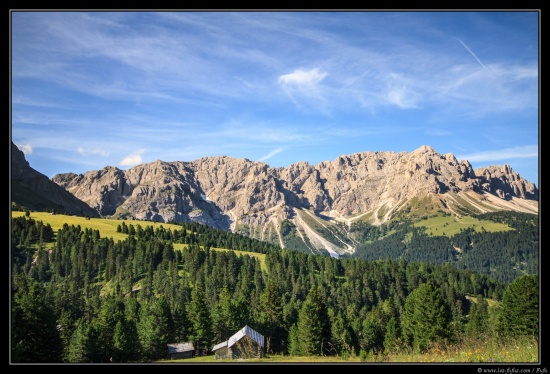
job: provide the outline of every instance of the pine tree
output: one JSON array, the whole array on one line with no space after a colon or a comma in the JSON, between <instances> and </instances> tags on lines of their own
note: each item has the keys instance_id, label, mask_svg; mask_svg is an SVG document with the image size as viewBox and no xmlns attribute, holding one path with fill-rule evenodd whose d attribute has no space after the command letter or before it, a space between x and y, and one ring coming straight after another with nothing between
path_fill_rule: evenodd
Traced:
<instances>
[{"instance_id":1,"label":"pine tree","mask_svg":"<svg viewBox=\"0 0 550 374\"><path fill-rule=\"evenodd\" d=\"M146 361L158 360L167 356L167 345L173 341L173 321L167 304L164 296L161 296L140 307L140 317L138 325L138 331L143 357Z\"/></svg>"},{"instance_id":2,"label":"pine tree","mask_svg":"<svg viewBox=\"0 0 550 374\"><path fill-rule=\"evenodd\" d=\"M104 296L101 300L101 305L97 317L93 321L95 327L99 334L100 338L98 342L97 342L101 348L103 358L102 358L101 362L109 362L112 357L113 343L113 338L116 325L124 320L124 303L115 296L110 294Z\"/></svg>"},{"instance_id":3,"label":"pine tree","mask_svg":"<svg viewBox=\"0 0 550 374\"><path fill-rule=\"evenodd\" d=\"M70 341L65 358L65 362L78 363L89 363L100 362L100 348L98 342L98 334L94 327L83 318L82 318L77 321L75 330L71 336Z\"/></svg>"},{"instance_id":4,"label":"pine tree","mask_svg":"<svg viewBox=\"0 0 550 374\"><path fill-rule=\"evenodd\" d=\"M211 313L211 315L213 326L214 337L216 341L222 341L228 338L236 331L240 329L235 323L236 311L231 299L231 296L228 289L225 286L221 291L218 297L218 301L215 305Z\"/></svg>"},{"instance_id":5,"label":"pine tree","mask_svg":"<svg viewBox=\"0 0 550 374\"><path fill-rule=\"evenodd\" d=\"M386 326L386 330L384 336L384 341L383 343L385 352L388 353L394 352L399 349L400 335L400 330L399 326L395 317L391 317L391 318Z\"/></svg>"},{"instance_id":6,"label":"pine tree","mask_svg":"<svg viewBox=\"0 0 550 374\"><path fill-rule=\"evenodd\" d=\"M212 321L205 294L202 284L198 281L194 287L191 294L191 301L188 308L188 316L192 324L191 339L193 340L195 348L197 352L206 351L210 349L213 337L212 325Z\"/></svg>"},{"instance_id":7,"label":"pine tree","mask_svg":"<svg viewBox=\"0 0 550 374\"><path fill-rule=\"evenodd\" d=\"M301 354L306 356L323 355L328 353L328 344L330 337L330 329L328 313L320 291L316 287L312 287L309 292L300 310L298 318L297 326L299 341L299 350Z\"/></svg>"},{"instance_id":8,"label":"pine tree","mask_svg":"<svg viewBox=\"0 0 550 374\"><path fill-rule=\"evenodd\" d=\"M466 325L465 332L467 336L471 337L482 336L489 331L489 318L488 303L486 299L480 295L477 302L472 302L469 313L469 319Z\"/></svg>"},{"instance_id":9,"label":"pine tree","mask_svg":"<svg viewBox=\"0 0 550 374\"><path fill-rule=\"evenodd\" d=\"M519 336L523 335L538 336L539 328L539 296L538 275L523 275L512 282L506 289L503 296L500 310L501 318L501 329L506 333L513 336Z\"/></svg>"},{"instance_id":10,"label":"pine tree","mask_svg":"<svg viewBox=\"0 0 550 374\"><path fill-rule=\"evenodd\" d=\"M26 278L27 283L21 288L15 291L12 300L11 337L11 358L13 362L42 363L52 363L61 362L63 351L62 341L57 326L57 319L53 309L47 298L45 293L40 284L33 280Z\"/></svg>"},{"instance_id":11,"label":"pine tree","mask_svg":"<svg viewBox=\"0 0 550 374\"><path fill-rule=\"evenodd\" d=\"M276 284L271 280L260 296L260 301L256 320L259 322L259 327L265 336L268 337L270 342L269 347L274 352L283 352L283 345L287 335L283 325L283 306L282 297Z\"/></svg>"},{"instance_id":12,"label":"pine tree","mask_svg":"<svg viewBox=\"0 0 550 374\"><path fill-rule=\"evenodd\" d=\"M382 349L384 336L383 335L383 325L381 325L372 312L367 314L367 318L363 321L362 336L361 340L363 348L366 352L378 353Z\"/></svg>"},{"instance_id":13,"label":"pine tree","mask_svg":"<svg viewBox=\"0 0 550 374\"><path fill-rule=\"evenodd\" d=\"M111 359L112 362L119 362L121 363L138 361L140 356L140 349L137 330L134 321L129 321L123 320L117 322L114 330L112 354Z\"/></svg>"},{"instance_id":14,"label":"pine tree","mask_svg":"<svg viewBox=\"0 0 550 374\"><path fill-rule=\"evenodd\" d=\"M433 342L449 337L449 325L451 317L451 313L440 292L431 282L421 284L417 289L410 293L405 302L405 307L402 324L403 334L417 351L425 351Z\"/></svg>"},{"instance_id":15,"label":"pine tree","mask_svg":"<svg viewBox=\"0 0 550 374\"><path fill-rule=\"evenodd\" d=\"M353 331L350 326L345 317L346 316L339 312L337 316L333 316L333 312L329 311L329 315L331 316L331 337L330 341L331 345L330 349L335 353L340 355L345 354L349 354L354 353L353 340Z\"/></svg>"},{"instance_id":16,"label":"pine tree","mask_svg":"<svg viewBox=\"0 0 550 374\"><path fill-rule=\"evenodd\" d=\"M294 356L298 356L303 355L301 345L301 341L299 335L299 333L297 323L291 326L289 330L289 342L287 347L288 353L289 355Z\"/></svg>"}]
</instances>

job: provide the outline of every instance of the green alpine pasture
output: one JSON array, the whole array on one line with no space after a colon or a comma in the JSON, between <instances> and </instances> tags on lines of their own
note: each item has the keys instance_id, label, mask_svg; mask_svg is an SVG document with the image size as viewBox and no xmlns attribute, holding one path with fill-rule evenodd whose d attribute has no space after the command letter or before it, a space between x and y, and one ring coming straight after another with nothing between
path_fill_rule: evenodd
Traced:
<instances>
[{"instance_id":1,"label":"green alpine pasture","mask_svg":"<svg viewBox=\"0 0 550 374\"><path fill-rule=\"evenodd\" d=\"M41 221L51 226L55 235L59 229L61 229L65 223L71 226L80 226L82 229L87 228L100 231L101 237L112 238L116 241L126 239L128 235L121 232L117 232L117 228L123 221L127 224L141 225L142 227L151 226L161 226L166 229L175 230L182 230L181 226L173 224L159 223L146 221L124 220L104 218L89 218L58 214L51 214L47 212L31 212L29 217L37 221ZM265 270L265 254L257 253L253 254L260 262L263 269ZM175 250L183 250L189 245L180 243L173 244ZM12 211L12 217L18 217L23 216L27 213L19 211ZM251 255L251 253L238 250L232 250L238 255ZM219 248L211 248L211 250L226 251L230 251L229 249Z\"/></svg>"},{"instance_id":2,"label":"green alpine pasture","mask_svg":"<svg viewBox=\"0 0 550 374\"><path fill-rule=\"evenodd\" d=\"M514 230L510 227L508 225L487 220L482 220L469 216L458 217L446 214L437 214L418 221L412 225L416 227L425 227L425 233L430 236L446 236L450 237L458 233L462 230L469 228L473 228L477 232L500 232Z\"/></svg>"}]
</instances>

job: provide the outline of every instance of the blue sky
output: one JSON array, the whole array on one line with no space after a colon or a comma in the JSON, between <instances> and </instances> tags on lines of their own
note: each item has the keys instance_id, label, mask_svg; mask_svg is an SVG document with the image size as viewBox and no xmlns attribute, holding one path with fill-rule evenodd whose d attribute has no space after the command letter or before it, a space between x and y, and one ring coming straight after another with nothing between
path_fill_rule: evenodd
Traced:
<instances>
[{"instance_id":1,"label":"blue sky","mask_svg":"<svg viewBox=\"0 0 550 374\"><path fill-rule=\"evenodd\" d=\"M206 156L224 155L264 162L273 167L284 167L299 161L317 163L360 151L412 151L427 144L441 154L452 153L460 160L469 160L473 167L508 164L521 176L539 186L539 11L482 12L140 12L11 12L11 136L33 168L49 177L66 172L82 173L112 165L124 169L159 159L165 161L191 161Z\"/></svg>"}]
</instances>

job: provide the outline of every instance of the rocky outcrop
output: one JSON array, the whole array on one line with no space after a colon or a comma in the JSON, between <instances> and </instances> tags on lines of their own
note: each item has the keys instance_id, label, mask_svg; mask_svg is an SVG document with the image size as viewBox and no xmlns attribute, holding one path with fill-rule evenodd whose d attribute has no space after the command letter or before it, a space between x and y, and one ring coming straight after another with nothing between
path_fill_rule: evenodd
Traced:
<instances>
[{"instance_id":1,"label":"rocky outcrop","mask_svg":"<svg viewBox=\"0 0 550 374\"><path fill-rule=\"evenodd\" d=\"M323 162L315 167L319 174L318 182L313 190L318 192L322 196L314 196L318 211L336 210L344 215L352 215L365 212L382 203L394 206L400 202L418 196L429 194L442 194L449 191L454 192L479 188L479 181L467 160L459 163L453 155L439 155L430 147L424 146L411 153L377 152L366 152L358 153L348 156L342 156L331 162Z\"/></svg>"},{"instance_id":2,"label":"rocky outcrop","mask_svg":"<svg viewBox=\"0 0 550 374\"><path fill-rule=\"evenodd\" d=\"M502 166L490 166L486 168L479 168L475 170L475 174L479 176L481 185L483 190L496 195L502 199L508 200L515 196L523 199L534 200L539 200L539 193L534 183L529 182L522 178L518 173L514 172L509 165L506 164Z\"/></svg>"}]
</instances>

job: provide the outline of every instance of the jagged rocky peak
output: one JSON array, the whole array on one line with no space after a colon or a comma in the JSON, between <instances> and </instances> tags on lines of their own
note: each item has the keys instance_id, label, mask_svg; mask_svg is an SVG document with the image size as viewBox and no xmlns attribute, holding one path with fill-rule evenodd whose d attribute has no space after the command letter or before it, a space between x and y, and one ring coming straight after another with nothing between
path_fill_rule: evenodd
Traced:
<instances>
[{"instance_id":1,"label":"jagged rocky peak","mask_svg":"<svg viewBox=\"0 0 550 374\"><path fill-rule=\"evenodd\" d=\"M475 170L475 174L482 180L480 181L482 188L486 191L496 195L502 199L506 199L507 200L513 197L518 197L524 199L535 200L539 200L539 192L535 184L524 179L507 164L500 166L491 166L484 168L479 168Z\"/></svg>"},{"instance_id":2,"label":"jagged rocky peak","mask_svg":"<svg viewBox=\"0 0 550 374\"><path fill-rule=\"evenodd\" d=\"M324 161L314 165L304 162L298 162L285 168L272 168L265 163L223 156L202 158L189 162L176 161L170 162L157 161L125 170L109 167L82 175L66 174L57 176L53 179L104 215L150 219L162 221L199 221L215 227L231 229L244 225L265 225L291 215L294 209L307 209L317 212L336 212L343 217L382 211L387 213L379 222L392 217L390 213L412 198L461 192L490 193L502 199L517 197L525 199L538 199L536 188L518 176L508 167L493 167L474 171L468 161L459 162L452 153L440 155L430 146L423 146L412 152L363 152L340 156L332 161Z\"/></svg>"},{"instance_id":3,"label":"jagged rocky peak","mask_svg":"<svg viewBox=\"0 0 550 374\"><path fill-rule=\"evenodd\" d=\"M422 145L411 153L411 155L426 154L432 155L436 155L437 153L433 148L427 145Z\"/></svg>"}]
</instances>

